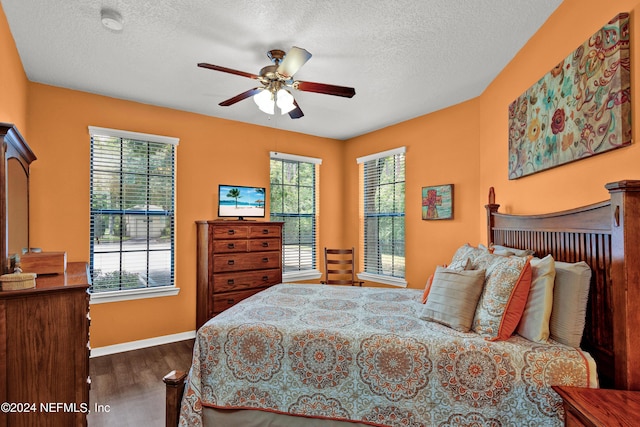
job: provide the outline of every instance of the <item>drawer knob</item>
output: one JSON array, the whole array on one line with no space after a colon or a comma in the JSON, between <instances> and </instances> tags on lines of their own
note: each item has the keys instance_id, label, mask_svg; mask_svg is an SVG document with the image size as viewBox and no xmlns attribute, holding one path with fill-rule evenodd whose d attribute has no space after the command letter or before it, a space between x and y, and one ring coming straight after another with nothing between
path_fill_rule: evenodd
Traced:
<instances>
[{"instance_id":1,"label":"drawer knob","mask_svg":"<svg viewBox=\"0 0 640 427\"><path fill-rule=\"evenodd\" d=\"M263 242L262 245L262 247L269 247L269 242Z\"/></svg>"},{"instance_id":2,"label":"drawer knob","mask_svg":"<svg viewBox=\"0 0 640 427\"><path fill-rule=\"evenodd\" d=\"M228 299L227 300L227 304L234 304L235 302L235 300L231 298L230 298Z\"/></svg>"},{"instance_id":3,"label":"drawer knob","mask_svg":"<svg viewBox=\"0 0 640 427\"><path fill-rule=\"evenodd\" d=\"M231 235L235 234L235 230L233 229L229 229L228 232L229 235Z\"/></svg>"},{"instance_id":4,"label":"drawer knob","mask_svg":"<svg viewBox=\"0 0 640 427\"><path fill-rule=\"evenodd\" d=\"M269 262L269 258L267 257L265 257L261 260L265 263Z\"/></svg>"},{"instance_id":5,"label":"drawer knob","mask_svg":"<svg viewBox=\"0 0 640 427\"><path fill-rule=\"evenodd\" d=\"M267 277L266 275L262 277L262 279L264 282L268 281L268 275Z\"/></svg>"},{"instance_id":6,"label":"drawer knob","mask_svg":"<svg viewBox=\"0 0 640 427\"><path fill-rule=\"evenodd\" d=\"M262 233L265 234L269 234L269 229L263 229Z\"/></svg>"},{"instance_id":7,"label":"drawer knob","mask_svg":"<svg viewBox=\"0 0 640 427\"><path fill-rule=\"evenodd\" d=\"M232 249L235 248L235 244L234 243L230 243L227 245L228 249Z\"/></svg>"},{"instance_id":8,"label":"drawer knob","mask_svg":"<svg viewBox=\"0 0 640 427\"><path fill-rule=\"evenodd\" d=\"M236 262L232 259L230 260L228 260L228 265L234 265L235 263Z\"/></svg>"},{"instance_id":9,"label":"drawer knob","mask_svg":"<svg viewBox=\"0 0 640 427\"><path fill-rule=\"evenodd\" d=\"M233 285L235 283L234 280L235 279L228 279L227 282L228 285Z\"/></svg>"}]
</instances>

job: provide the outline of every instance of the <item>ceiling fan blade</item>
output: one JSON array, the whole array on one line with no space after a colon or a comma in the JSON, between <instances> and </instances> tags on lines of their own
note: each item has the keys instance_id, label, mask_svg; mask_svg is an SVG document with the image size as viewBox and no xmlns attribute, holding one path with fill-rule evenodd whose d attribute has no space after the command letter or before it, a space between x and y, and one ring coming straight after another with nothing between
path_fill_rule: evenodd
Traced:
<instances>
[{"instance_id":1,"label":"ceiling fan blade","mask_svg":"<svg viewBox=\"0 0 640 427\"><path fill-rule=\"evenodd\" d=\"M259 79L259 76L257 75L246 72L236 70L224 67L206 63L197 63L198 67L206 68L209 69L228 73L237 75L254 79Z\"/></svg>"},{"instance_id":2,"label":"ceiling fan blade","mask_svg":"<svg viewBox=\"0 0 640 427\"><path fill-rule=\"evenodd\" d=\"M297 119L303 117L304 115L302 111L296 101L294 99L293 104L294 104L296 108L295 108L288 113L291 119Z\"/></svg>"},{"instance_id":3,"label":"ceiling fan blade","mask_svg":"<svg viewBox=\"0 0 640 427\"><path fill-rule=\"evenodd\" d=\"M288 51L283 60L279 65L276 71L279 75L287 79L291 78L312 56L309 52L304 49L300 48L294 46Z\"/></svg>"},{"instance_id":4,"label":"ceiling fan blade","mask_svg":"<svg viewBox=\"0 0 640 427\"><path fill-rule=\"evenodd\" d=\"M240 101L250 97L260 92L264 88L253 88L224 101L218 104L221 106L230 106Z\"/></svg>"},{"instance_id":5,"label":"ceiling fan blade","mask_svg":"<svg viewBox=\"0 0 640 427\"><path fill-rule=\"evenodd\" d=\"M296 81L293 85L294 88L303 91L332 95L344 97L351 98L355 95L355 88L327 84L301 81Z\"/></svg>"}]
</instances>

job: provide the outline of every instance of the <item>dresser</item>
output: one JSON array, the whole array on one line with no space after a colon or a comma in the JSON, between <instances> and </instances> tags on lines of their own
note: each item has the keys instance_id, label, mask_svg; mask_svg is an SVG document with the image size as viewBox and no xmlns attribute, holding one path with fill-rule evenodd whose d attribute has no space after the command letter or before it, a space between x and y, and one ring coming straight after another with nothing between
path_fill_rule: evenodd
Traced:
<instances>
[{"instance_id":1,"label":"dresser","mask_svg":"<svg viewBox=\"0 0 640 427\"><path fill-rule=\"evenodd\" d=\"M553 388L562 398L565 411L565 426L570 427L635 427L640 425L640 391L633 391L554 386Z\"/></svg>"},{"instance_id":2,"label":"dresser","mask_svg":"<svg viewBox=\"0 0 640 427\"><path fill-rule=\"evenodd\" d=\"M13 291L0 291L0 403L8 402L10 406L4 406L0 414L0 427L33 426L86 426L86 413L89 408L89 296L87 292L89 281L86 263L68 263L66 274L38 276L35 288Z\"/></svg>"},{"instance_id":3,"label":"dresser","mask_svg":"<svg viewBox=\"0 0 640 427\"><path fill-rule=\"evenodd\" d=\"M282 222L243 221L225 220L212 220L208 221L197 221L197 295L196 328L202 326L207 320L246 298L266 288L282 281Z\"/></svg>"}]
</instances>

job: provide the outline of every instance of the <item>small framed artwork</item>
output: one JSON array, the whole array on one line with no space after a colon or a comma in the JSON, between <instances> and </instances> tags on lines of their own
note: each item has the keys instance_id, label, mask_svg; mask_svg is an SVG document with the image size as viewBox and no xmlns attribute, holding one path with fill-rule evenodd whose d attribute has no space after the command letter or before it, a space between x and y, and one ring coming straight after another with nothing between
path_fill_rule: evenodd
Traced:
<instances>
[{"instance_id":1,"label":"small framed artwork","mask_svg":"<svg viewBox=\"0 0 640 427\"><path fill-rule=\"evenodd\" d=\"M445 185L432 186L422 187L422 219L425 220L453 219L453 184L447 184Z\"/></svg>"}]
</instances>

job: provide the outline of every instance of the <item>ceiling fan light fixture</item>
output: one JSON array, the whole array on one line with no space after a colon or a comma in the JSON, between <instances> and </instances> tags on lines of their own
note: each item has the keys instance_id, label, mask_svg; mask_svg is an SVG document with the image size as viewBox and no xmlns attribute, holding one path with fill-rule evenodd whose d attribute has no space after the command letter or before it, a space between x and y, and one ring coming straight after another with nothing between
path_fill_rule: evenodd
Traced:
<instances>
[{"instance_id":1,"label":"ceiling fan light fixture","mask_svg":"<svg viewBox=\"0 0 640 427\"><path fill-rule=\"evenodd\" d=\"M280 88L276 94L276 102L278 107L281 111L282 116L283 115L288 113L295 108L294 102L294 98L287 90Z\"/></svg>"},{"instance_id":2,"label":"ceiling fan light fixture","mask_svg":"<svg viewBox=\"0 0 640 427\"><path fill-rule=\"evenodd\" d=\"M254 101L261 111L271 115L275 113L274 109L275 103L273 99L273 94L268 89L263 89L257 94L252 97Z\"/></svg>"}]
</instances>

